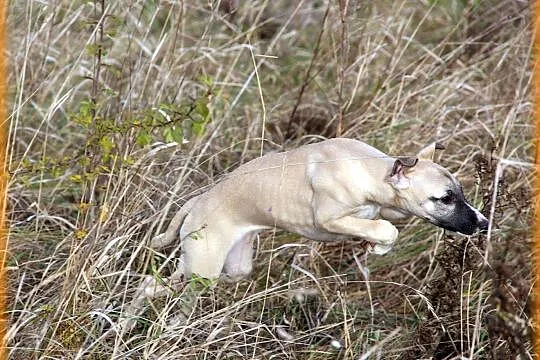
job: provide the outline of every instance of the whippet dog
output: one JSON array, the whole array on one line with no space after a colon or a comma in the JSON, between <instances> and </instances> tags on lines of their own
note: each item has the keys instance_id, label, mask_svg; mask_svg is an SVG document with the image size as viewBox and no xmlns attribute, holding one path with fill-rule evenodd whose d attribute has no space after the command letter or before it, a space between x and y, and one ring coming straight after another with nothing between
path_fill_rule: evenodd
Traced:
<instances>
[{"instance_id":1,"label":"whippet dog","mask_svg":"<svg viewBox=\"0 0 540 360\"><path fill-rule=\"evenodd\" d=\"M371 243L371 253L384 254L390 251L398 236L398 231L391 221L417 216L445 229L470 235L477 229L488 229L488 220L466 201L460 183L448 170L433 162L434 151L442 147L435 142L421 150L416 157L392 157L360 141L343 138L337 138L303 146L287 152L267 154L238 167L210 190L187 201L174 217L165 233L154 238L150 247L161 248L175 241L181 241L182 254L179 268L171 278L190 278L192 274L211 279L222 277L230 281L236 281L250 274L252 269L253 241L257 233L266 229L280 228L317 241L337 241L345 239L361 239ZM147 295L151 296L155 291L147 288Z\"/></svg>"}]
</instances>

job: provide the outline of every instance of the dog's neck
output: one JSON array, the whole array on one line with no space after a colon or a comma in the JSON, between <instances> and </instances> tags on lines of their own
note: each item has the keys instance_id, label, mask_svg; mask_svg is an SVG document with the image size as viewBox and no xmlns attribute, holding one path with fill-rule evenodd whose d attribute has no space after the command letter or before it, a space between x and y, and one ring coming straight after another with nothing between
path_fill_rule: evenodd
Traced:
<instances>
[{"instance_id":1,"label":"dog's neck","mask_svg":"<svg viewBox=\"0 0 540 360\"><path fill-rule=\"evenodd\" d=\"M398 195L395 189L393 189L389 184L385 184L387 185L384 189L386 196L379 200L378 203L380 207L380 216L384 219L392 221L395 220L403 220L414 215L405 209L407 208L403 205L403 200Z\"/></svg>"}]
</instances>

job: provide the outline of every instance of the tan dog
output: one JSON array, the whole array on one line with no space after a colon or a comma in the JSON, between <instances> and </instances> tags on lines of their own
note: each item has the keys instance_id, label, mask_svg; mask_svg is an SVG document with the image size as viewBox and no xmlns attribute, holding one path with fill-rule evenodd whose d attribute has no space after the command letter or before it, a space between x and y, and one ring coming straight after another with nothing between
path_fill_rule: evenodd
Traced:
<instances>
[{"instance_id":1,"label":"tan dog","mask_svg":"<svg viewBox=\"0 0 540 360\"><path fill-rule=\"evenodd\" d=\"M300 147L290 151L265 155L239 167L209 191L189 200L174 217L167 231L153 240L151 246L158 249L176 240L182 241L182 265L171 278L178 279L183 275L188 278L193 274L212 279L223 275L234 282L252 271L253 240L257 233L265 229L280 228L314 240L329 241L356 238L368 241L373 244L372 252L379 254L388 253L398 236L398 230L390 221L413 216L418 216L448 230L471 234L478 228L486 229L489 221L465 200L460 184L448 171L432 161L437 144L432 144L421 151L416 158L393 158L362 142L350 139L338 138ZM157 290L147 287L147 296L153 297Z\"/></svg>"}]
</instances>

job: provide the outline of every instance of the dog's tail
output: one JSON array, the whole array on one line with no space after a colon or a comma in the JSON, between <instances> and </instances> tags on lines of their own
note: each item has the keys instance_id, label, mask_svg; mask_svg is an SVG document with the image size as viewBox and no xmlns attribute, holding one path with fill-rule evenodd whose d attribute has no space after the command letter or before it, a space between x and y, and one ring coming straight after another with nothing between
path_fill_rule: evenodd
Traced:
<instances>
[{"instance_id":1,"label":"dog's tail","mask_svg":"<svg viewBox=\"0 0 540 360\"><path fill-rule=\"evenodd\" d=\"M190 212L196 197L194 197L187 201L174 216L165 232L156 236L151 240L150 247L157 250L166 246L172 243L179 235L179 230L183 223L185 218Z\"/></svg>"}]
</instances>

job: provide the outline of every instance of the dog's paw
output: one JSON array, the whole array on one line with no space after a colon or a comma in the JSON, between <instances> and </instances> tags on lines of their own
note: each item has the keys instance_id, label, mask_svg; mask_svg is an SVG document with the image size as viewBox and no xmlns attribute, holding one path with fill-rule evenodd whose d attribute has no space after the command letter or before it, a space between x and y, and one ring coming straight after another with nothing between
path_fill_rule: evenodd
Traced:
<instances>
[{"instance_id":1,"label":"dog's paw","mask_svg":"<svg viewBox=\"0 0 540 360\"><path fill-rule=\"evenodd\" d=\"M389 252L392 248L392 246L390 245L373 244L368 248L368 252L371 253L378 255L383 255Z\"/></svg>"},{"instance_id":2,"label":"dog's paw","mask_svg":"<svg viewBox=\"0 0 540 360\"><path fill-rule=\"evenodd\" d=\"M381 243L385 245L390 245L394 243L397 239L399 232L397 228L387 220L377 220L377 226L376 231L373 238L378 241L376 243Z\"/></svg>"},{"instance_id":3,"label":"dog's paw","mask_svg":"<svg viewBox=\"0 0 540 360\"><path fill-rule=\"evenodd\" d=\"M163 233L156 236L151 240L150 244L150 248L156 250L162 249L163 248L168 245L171 241L169 241L166 237L166 233Z\"/></svg>"},{"instance_id":4,"label":"dog's paw","mask_svg":"<svg viewBox=\"0 0 540 360\"><path fill-rule=\"evenodd\" d=\"M146 275L141 283L138 288L137 293L139 297L152 298L156 296L156 294L160 292L163 286L158 283L154 277L150 275Z\"/></svg>"}]
</instances>

